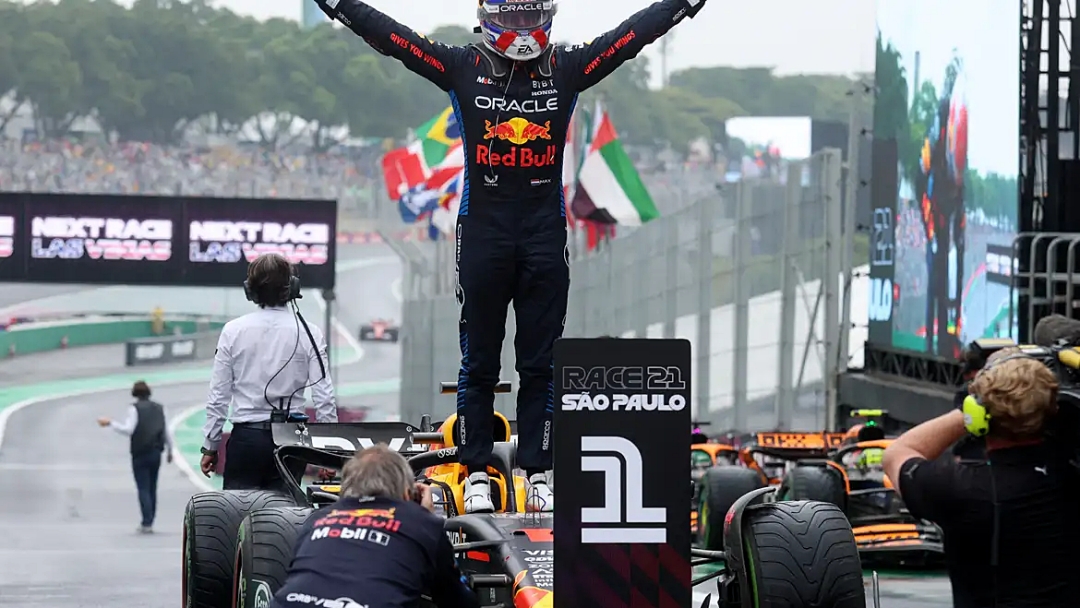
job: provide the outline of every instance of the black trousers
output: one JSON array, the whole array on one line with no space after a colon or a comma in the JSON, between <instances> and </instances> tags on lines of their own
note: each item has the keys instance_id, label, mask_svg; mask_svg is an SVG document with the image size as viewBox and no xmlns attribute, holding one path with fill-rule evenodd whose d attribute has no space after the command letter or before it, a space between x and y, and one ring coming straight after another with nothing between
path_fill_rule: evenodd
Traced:
<instances>
[{"instance_id":1,"label":"black trousers","mask_svg":"<svg viewBox=\"0 0 1080 608\"><path fill-rule=\"evenodd\" d=\"M160 468L162 451L156 449L132 455L132 464L134 477L136 484L141 514L141 525L145 527L152 527L155 518L157 499L157 485Z\"/></svg>"},{"instance_id":2,"label":"black trousers","mask_svg":"<svg viewBox=\"0 0 1080 608\"><path fill-rule=\"evenodd\" d=\"M274 456L275 446L270 428L253 427L240 424L233 427L226 445L226 457L223 475L223 490L263 490L288 492L287 483L278 470ZM306 467L301 463L288 468L299 482Z\"/></svg>"},{"instance_id":3,"label":"black trousers","mask_svg":"<svg viewBox=\"0 0 1080 608\"><path fill-rule=\"evenodd\" d=\"M457 406L461 462L472 471L484 471L493 450L494 388L499 379L508 306L513 302L517 329L515 338L516 368L520 378L517 408L518 434L517 466L531 473L552 468L553 344L562 334L566 314L569 274L566 222L557 209L539 214L523 203L494 213L474 207L468 215L458 217L457 244L458 303L461 310L459 327L462 358L458 381Z\"/></svg>"}]
</instances>

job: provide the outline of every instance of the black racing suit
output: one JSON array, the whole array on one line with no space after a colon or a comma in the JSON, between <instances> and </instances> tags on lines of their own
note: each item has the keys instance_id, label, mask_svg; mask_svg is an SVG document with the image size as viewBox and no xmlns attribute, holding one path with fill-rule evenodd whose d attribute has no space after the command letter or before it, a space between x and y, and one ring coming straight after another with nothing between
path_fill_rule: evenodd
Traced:
<instances>
[{"instance_id":1,"label":"black racing suit","mask_svg":"<svg viewBox=\"0 0 1080 608\"><path fill-rule=\"evenodd\" d=\"M462 358L459 376L457 410L461 462L473 471L484 470L492 452L494 386L498 383L508 304L514 303L517 332L515 346L520 385L517 414L519 435L518 465L530 474L551 468L551 430L554 395L552 349L565 324L569 283L569 256L561 174L568 125L579 94L598 83L687 16L695 15L705 0L662 0L633 15L617 28L582 46L548 48L539 58L525 63L506 60L478 43L460 48L431 41L358 0L315 0L331 18L342 22L379 52L399 59L406 67L448 92L462 133L466 167L456 235L457 297L461 312L459 327Z\"/></svg>"},{"instance_id":2,"label":"black racing suit","mask_svg":"<svg viewBox=\"0 0 1080 608\"><path fill-rule=\"evenodd\" d=\"M302 526L286 581L273 598L270 608L315 608L329 606L352 608L365 606L384 608L413 608L419 605L421 596L427 595L441 608L479 608L479 601L465 583L455 561L452 546L443 530L443 520L413 502L380 498L363 500L346 498L313 513Z\"/></svg>"}]
</instances>

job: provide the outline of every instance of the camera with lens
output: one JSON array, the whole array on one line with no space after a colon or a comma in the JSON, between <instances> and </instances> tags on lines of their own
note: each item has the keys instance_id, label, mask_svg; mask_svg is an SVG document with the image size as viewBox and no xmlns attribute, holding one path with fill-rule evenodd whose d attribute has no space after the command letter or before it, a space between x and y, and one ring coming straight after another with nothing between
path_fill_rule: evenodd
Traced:
<instances>
[{"instance_id":1,"label":"camera with lens","mask_svg":"<svg viewBox=\"0 0 1080 608\"><path fill-rule=\"evenodd\" d=\"M964 351L964 370L965 380L969 380L984 367L991 356L1002 349L1016 347L1025 355L1043 363L1055 374L1059 383L1058 400L1059 410L1053 421L1046 425L1049 439L1068 453L1075 466L1080 466L1080 347L1073 340L1061 340L1050 346L1022 345L1006 338L984 338L972 342Z\"/></svg>"}]
</instances>

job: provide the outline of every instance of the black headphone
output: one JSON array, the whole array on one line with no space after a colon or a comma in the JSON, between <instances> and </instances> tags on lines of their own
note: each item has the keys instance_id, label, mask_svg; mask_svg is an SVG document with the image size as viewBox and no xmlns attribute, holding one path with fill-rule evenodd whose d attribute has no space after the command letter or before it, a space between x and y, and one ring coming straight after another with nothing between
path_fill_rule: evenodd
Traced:
<instances>
[{"instance_id":1,"label":"black headphone","mask_svg":"<svg viewBox=\"0 0 1080 608\"><path fill-rule=\"evenodd\" d=\"M298 299L302 299L301 290L301 283L299 277L294 274L290 274L289 283L285 288L285 292L287 296L286 301L292 301ZM246 298L250 301L257 304L261 304L258 295L258 289L263 285L252 286L250 280L244 280L243 285Z\"/></svg>"}]
</instances>

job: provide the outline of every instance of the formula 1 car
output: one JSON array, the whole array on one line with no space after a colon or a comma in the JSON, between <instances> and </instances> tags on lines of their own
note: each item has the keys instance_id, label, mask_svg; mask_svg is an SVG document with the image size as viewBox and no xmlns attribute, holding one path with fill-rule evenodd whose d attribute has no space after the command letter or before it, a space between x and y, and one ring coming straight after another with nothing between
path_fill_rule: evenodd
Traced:
<instances>
[{"instance_id":1,"label":"formula 1 car","mask_svg":"<svg viewBox=\"0 0 1080 608\"><path fill-rule=\"evenodd\" d=\"M863 563L885 562L891 565L935 565L943 558L943 540L940 528L930 522L915 519L907 511L891 483L884 475L880 465L880 453L890 443L875 420L846 433L758 433L754 440L739 449L740 466L718 466L704 471L698 492L698 543L707 549L724 545L722 521L718 516L743 493L764 487L776 487L778 500L812 500L837 505L849 519ZM872 417L885 415L881 410L853 411L853 417Z\"/></svg>"},{"instance_id":2,"label":"formula 1 car","mask_svg":"<svg viewBox=\"0 0 1080 608\"><path fill-rule=\"evenodd\" d=\"M368 324L361 326L359 333L359 339L362 341L380 341L396 343L399 338L399 328L393 324L391 320L377 319Z\"/></svg>"},{"instance_id":3,"label":"formula 1 car","mask_svg":"<svg viewBox=\"0 0 1080 608\"><path fill-rule=\"evenodd\" d=\"M300 527L313 510L336 502L341 487L330 482L302 486L294 471L312 466L339 470L357 449L383 442L407 456L417 478L433 486L436 511L446 517L444 528L458 553L461 570L486 608L551 608L553 604L554 545L551 514L525 513L525 480L513 467L516 454L512 423L496 413L494 457L491 470L492 497L498 511L492 514L463 514L464 469L458 460L455 414L435 429L426 415L418 427L402 423L323 424L299 422L277 423L273 428L278 468L289 483L289 495L260 492L207 492L192 497L184 514L183 594L186 608L265 606L284 582ZM719 608L748 608L780 601L804 605L812 601L843 608L865 607L860 564L849 526L835 505L813 502L776 502L776 488L763 488L739 498L727 514L727 540L723 551L692 550L692 566L716 564L714 571L693 581L694 585L717 579ZM454 383L443 383L442 392L457 392ZM831 544L828 553L816 549L823 542ZM509 383L500 383L498 392L509 392Z\"/></svg>"}]
</instances>

